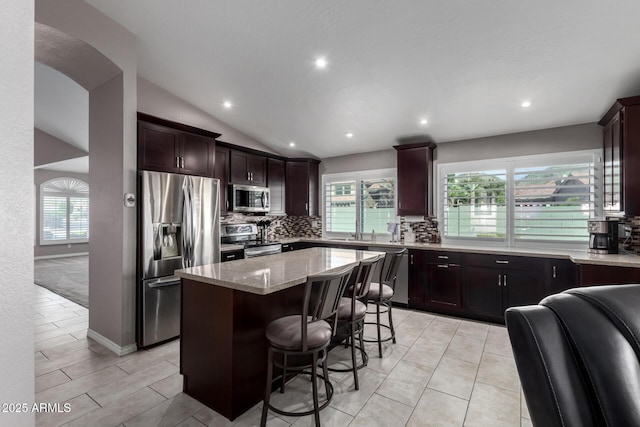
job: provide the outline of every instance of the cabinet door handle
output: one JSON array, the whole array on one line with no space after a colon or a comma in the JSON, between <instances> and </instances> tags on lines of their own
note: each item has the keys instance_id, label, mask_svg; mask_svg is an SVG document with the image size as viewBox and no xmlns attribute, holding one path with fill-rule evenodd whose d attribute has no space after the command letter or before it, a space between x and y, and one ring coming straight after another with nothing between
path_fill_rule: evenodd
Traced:
<instances>
[{"instance_id":1,"label":"cabinet door handle","mask_svg":"<svg viewBox=\"0 0 640 427\"><path fill-rule=\"evenodd\" d=\"M180 168L180 157L178 156L176 156L176 168Z\"/></svg>"},{"instance_id":2,"label":"cabinet door handle","mask_svg":"<svg viewBox=\"0 0 640 427\"><path fill-rule=\"evenodd\" d=\"M251 173L247 172L247 181L250 181L250 174Z\"/></svg>"},{"instance_id":3,"label":"cabinet door handle","mask_svg":"<svg viewBox=\"0 0 640 427\"><path fill-rule=\"evenodd\" d=\"M555 280L556 276L556 268L555 264L552 268L552 276Z\"/></svg>"},{"instance_id":4,"label":"cabinet door handle","mask_svg":"<svg viewBox=\"0 0 640 427\"><path fill-rule=\"evenodd\" d=\"M449 257L447 256L438 256L438 259L449 259Z\"/></svg>"},{"instance_id":5,"label":"cabinet door handle","mask_svg":"<svg viewBox=\"0 0 640 427\"><path fill-rule=\"evenodd\" d=\"M401 209L401 202L398 202L398 209Z\"/></svg>"},{"instance_id":6,"label":"cabinet door handle","mask_svg":"<svg viewBox=\"0 0 640 427\"><path fill-rule=\"evenodd\" d=\"M440 268L449 268L449 265L445 264L438 264L437 267Z\"/></svg>"},{"instance_id":7,"label":"cabinet door handle","mask_svg":"<svg viewBox=\"0 0 640 427\"><path fill-rule=\"evenodd\" d=\"M451 264L451 263L447 265L450 267L458 267L461 265L457 264Z\"/></svg>"},{"instance_id":8,"label":"cabinet door handle","mask_svg":"<svg viewBox=\"0 0 640 427\"><path fill-rule=\"evenodd\" d=\"M185 166L184 157L181 157L181 168L184 168Z\"/></svg>"},{"instance_id":9,"label":"cabinet door handle","mask_svg":"<svg viewBox=\"0 0 640 427\"><path fill-rule=\"evenodd\" d=\"M501 277L502 277L499 273L498 278L498 286L502 286Z\"/></svg>"},{"instance_id":10,"label":"cabinet door handle","mask_svg":"<svg viewBox=\"0 0 640 427\"><path fill-rule=\"evenodd\" d=\"M254 173L250 172L250 180L253 181L253 174Z\"/></svg>"},{"instance_id":11,"label":"cabinet door handle","mask_svg":"<svg viewBox=\"0 0 640 427\"><path fill-rule=\"evenodd\" d=\"M308 203L305 203L305 210L308 214Z\"/></svg>"},{"instance_id":12,"label":"cabinet door handle","mask_svg":"<svg viewBox=\"0 0 640 427\"><path fill-rule=\"evenodd\" d=\"M507 276L505 273L503 276L503 286L506 287L507 285Z\"/></svg>"},{"instance_id":13,"label":"cabinet door handle","mask_svg":"<svg viewBox=\"0 0 640 427\"><path fill-rule=\"evenodd\" d=\"M235 253L234 255L227 255L226 258L228 259L232 259L236 257Z\"/></svg>"},{"instance_id":14,"label":"cabinet door handle","mask_svg":"<svg viewBox=\"0 0 640 427\"><path fill-rule=\"evenodd\" d=\"M414 263L414 256L412 253L410 256L410 262L412 266Z\"/></svg>"},{"instance_id":15,"label":"cabinet door handle","mask_svg":"<svg viewBox=\"0 0 640 427\"><path fill-rule=\"evenodd\" d=\"M496 263L499 264L509 264L509 261L507 260L496 260Z\"/></svg>"}]
</instances>

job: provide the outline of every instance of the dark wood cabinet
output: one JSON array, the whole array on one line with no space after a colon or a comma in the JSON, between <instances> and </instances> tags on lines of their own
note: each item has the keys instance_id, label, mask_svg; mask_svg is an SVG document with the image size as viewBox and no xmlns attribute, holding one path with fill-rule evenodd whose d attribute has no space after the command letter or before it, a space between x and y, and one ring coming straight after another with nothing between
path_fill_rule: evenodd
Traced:
<instances>
[{"instance_id":1,"label":"dark wood cabinet","mask_svg":"<svg viewBox=\"0 0 640 427\"><path fill-rule=\"evenodd\" d=\"M547 268L548 286L546 294L549 295L561 292L568 289L578 286L577 277L577 266L572 261L565 259L549 259Z\"/></svg>"},{"instance_id":2,"label":"dark wood cabinet","mask_svg":"<svg viewBox=\"0 0 640 427\"><path fill-rule=\"evenodd\" d=\"M215 156L215 138L220 134L201 130L188 126L147 115L142 113L138 113L138 148L137 157L138 169L212 177L214 168Z\"/></svg>"},{"instance_id":3,"label":"dark wood cabinet","mask_svg":"<svg viewBox=\"0 0 640 427\"><path fill-rule=\"evenodd\" d=\"M621 284L640 283L640 268L624 267L586 264L578 265L579 286L589 286L615 284Z\"/></svg>"},{"instance_id":4,"label":"dark wood cabinet","mask_svg":"<svg viewBox=\"0 0 640 427\"><path fill-rule=\"evenodd\" d=\"M640 216L640 200L637 196L640 192L640 175L636 171L640 164L640 96L631 97L618 99L605 115L599 123L603 128L604 174L604 211L611 213L622 213L626 216Z\"/></svg>"},{"instance_id":5,"label":"dark wood cabinet","mask_svg":"<svg viewBox=\"0 0 640 427\"><path fill-rule=\"evenodd\" d=\"M286 201L285 184L286 164L283 160L272 158L267 158L267 185L270 191L270 214L285 214L285 199Z\"/></svg>"},{"instance_id":6,"label":"dark wood cabinet","mask_svg":"<svg viewBox=\"0 0 640 427\"><path fill-rule=\"evenodd\" d=\"M409 282L408 286L409 300L409 307L413 308L424 309L428 308L425 302L425 294L428 278L428 252L419 250L409 250Z\"/></svg>"},{"instance_id":7,"label":"dark wood cabinet","mask_svg":"<svg viewBox=\"0 0 640 427\"><path fill-rule=\"evenodd\" d=\"M546 295L547 283L546 269L547 261L543 258L506 256L475 254L466 254L461 258L464 269L463 289L464 301L463 308L469 312L503 321L504 310L510 307L523 305L536 304Z\"/></svg>"},{"instance_id":8,"label":"dark wood cabinet","mask_svg":"<svg viewBox=\"0 0 640 427\"><path fill-rule=\"evenodd\" d=\"M397 198L398 202L397 211L397 215L433 215L433 151L436 145L432 142L419 143L393 146L397 151Z\"/></svg>"},{"instance_id":9,"label":"dark wood cabinet","mask_svg":"<svg viewBox=\"0 0 640 427\"><path fill-rule=\"evenodd\" d=\"M215 152L215 160L213 176L220 180L220 212L223 216L228 213L229 205L228 195L229 193L228 189L229 177L229 154L230 150L228 148L220 147L216 147Z\"/></svg>"},{"instance_id":10,"label":"dark wood cabinet","mask_svg":"<svg viewBox=\"0 0 640 427\"><path fill-rule=\"evenodd\" d=\"M234 184L243 184L261 186L266 185L266 180L267 158L262 156L256 155L235 150L230 150L230 182Z\"/></svg>"},{"instance_id":11,"label":"dark wood cabinet","mask_svg":"<svg viewBox=\"0 0 640 427\"><path fill-rule=\"evenodd\" d=\"M459 261L459 254L455 253L413 250L409 251L409 304L411 308L455 310L459 310L461 306L461 270Z\"/></svg>"},{"instance_id":12,"label":"dark wood cabinet","mask_svg":"<svg viewBox=\"0 0 640 427\"><path fill-rule=\"evenodd\" d=\"M319 161L312 159L295 159L286 161L286 212L288 215L301 216L315 216L319 215L319 202L318 200L319 192L318 169Z\"/></svg>"}]
</instances>

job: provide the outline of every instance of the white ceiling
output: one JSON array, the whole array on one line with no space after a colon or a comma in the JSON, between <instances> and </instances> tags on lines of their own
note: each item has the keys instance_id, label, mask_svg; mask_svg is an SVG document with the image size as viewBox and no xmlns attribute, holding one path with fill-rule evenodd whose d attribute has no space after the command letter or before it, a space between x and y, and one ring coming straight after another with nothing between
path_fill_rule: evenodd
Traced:
<instances>
[{"instance_id":1,"label":"white ceiling","mask_svg":"<svg viewBox=\"0 0 640 427\"><path fill-rule=\"evenodd\" d=\"M138 74L279 151L288 151L288 142L295 141L299 148L322 158L344 154L390 148L399 137L425 134L440 142L597 121L616 98L640 94L640 1L546 0L527 1L501 0L400 0L396 1L346 0L194 0L187 2L168 0L86 0L138 36ZM317 55L325 55L329 64L325 71L314 70L313 61ZM530 109L521 109L520 102L531 98L534 103ZM230 111L221 106L226 98L235 104ZM424 116L430 125L422 127L417 123ZM345 132L354 132L353 139L345 139Z\"/></svg>"}]
</instances>

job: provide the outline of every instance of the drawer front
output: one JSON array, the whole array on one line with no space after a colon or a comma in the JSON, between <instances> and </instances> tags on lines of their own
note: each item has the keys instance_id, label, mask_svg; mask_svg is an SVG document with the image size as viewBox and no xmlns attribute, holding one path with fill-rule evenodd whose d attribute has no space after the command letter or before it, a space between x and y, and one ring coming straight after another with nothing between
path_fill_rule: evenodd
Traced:
<instances>
[{"instance_id":1,"label":"drawer front","mask_svg":"<svg viewBox=\"0 0 640 427\"><path fill-rule=\"evenodd\" d=\"M223 252L221 254L221 262L231 261L241 259L245 258L244 257L244 251L242 250L235 250L237 251L233 251Z\"/></svg>"},{"instance_id":2,"label":"drawer front","mask_svg":"<svg viewBox=\"0 0 640 427\"><path fill-rule=\"evenodd\" d=\"M429 251L427 259L429 263L438 264L460 264L462 256L462 254L457 252L437 251Z\"/></svg>"},{"instance_id":3,"label":"drawer front","mask_svg":"<svg viewBox=\"0 0 640 427\"><path fill-rule=\"evenodd\" d=\"M507 256L490 254L472 254L466 253L462 258L462 262L464 265L488 267L493 267L505 269L522 269L526 270L533 269L539 269L542 275L544 273L545 263L545 258L530 257L524 256Z\"/></svg>"}]
</instances>

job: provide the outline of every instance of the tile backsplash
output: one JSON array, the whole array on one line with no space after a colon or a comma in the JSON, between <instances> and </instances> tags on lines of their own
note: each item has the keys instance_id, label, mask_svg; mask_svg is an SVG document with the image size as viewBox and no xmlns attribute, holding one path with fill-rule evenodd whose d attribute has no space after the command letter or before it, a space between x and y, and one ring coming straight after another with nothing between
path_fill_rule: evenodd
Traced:
<instances>
[{"instance_id":1,"label":"tile backsplash","mask_svg":"<svg viewBox=\"0 0 640 427\"><path fill-rule=\"evenodd\" d=\"M416 221L408 221L405 216L400 216L400 236L401 242L404 242L405 232L411 229L415 235L415 242L428 243L441 243L441 237L438 228L438 223L437 218L434 217L424 216L422 220Z\"/></svg>"},{"instance_id":2,"label":"tile backsplash","mask_svg":"<svg viewBox=\"0 0 640 427\"><path fill-rule=\"evenodd\" d=\"M299 237L321 237L322 233L322 218L317 216L289 216L285 215L279 216L274 215L258 216L247 215L235 213L231 213L221 217L221 224L246 223L257 222L261 220L270 220L271 224L267 230L267 238L270 240Z\"/></svg>"}]
</instances>

